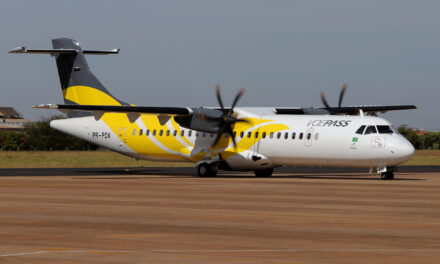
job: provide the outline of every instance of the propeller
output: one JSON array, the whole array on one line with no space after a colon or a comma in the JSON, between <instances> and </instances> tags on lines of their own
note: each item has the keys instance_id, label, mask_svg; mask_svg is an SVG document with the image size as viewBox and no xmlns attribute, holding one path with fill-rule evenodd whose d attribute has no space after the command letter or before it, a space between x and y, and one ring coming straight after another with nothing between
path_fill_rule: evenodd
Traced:
<instances>
[{"instance_id":1,"label":"propeller","mask_svg":"<svg viewBox=\"0 0 440 264\"><path fill-rule=\"evenodd\" d=\"M236 149L236 143L235 139L233 135L233 130L232 125L241 122L248 123L248 120L242 119L238 119L233 116L234 108L241 97L245 93L245 89L242 87L235 97L232 104L231 108L227 111L224 107L220 92L220 87L218 84L215 89L216 89L216 96L222 112L222 116L218 118L215 118L215 121L219 121L220 123L219 125L220 129L212 145L210 146L215 146L220 140L223 134L227 134L232 137L233 144Z\"/></svg>"},{"instance_id":2,"label":"propeller","mask_svg":"<svg viewBox=\"0 0 440 264\"><path fill-rule=\"evenodd\" d=\"M348 86L349 85L345 84L342 87L342 88L339 95L338 110L338 111L339 112L335 113L329 105L325 97L323 92L320 93L321 100L325 107L327 111L329 111L331 115L339 113L341 109L342 104L345 92Z\"/></svg>"}]
</instances>

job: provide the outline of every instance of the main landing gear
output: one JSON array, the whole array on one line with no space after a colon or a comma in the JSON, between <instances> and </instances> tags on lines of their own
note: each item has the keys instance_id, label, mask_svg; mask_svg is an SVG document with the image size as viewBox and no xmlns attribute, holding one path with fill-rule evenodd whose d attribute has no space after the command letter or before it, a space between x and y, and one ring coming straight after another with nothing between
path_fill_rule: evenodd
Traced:
<instances>
[{"instance_id":1,"label":"main landing gear","mask_svg":"<svg viewBox=\"0 0 440 264\"><path fill-rule=\"evenodd\" d=\"M379 167L377 170L377 172L381 174L381 179L384 180L392 180L394 179L394 175L395 167L391 167L383 166L384 167Z\"/></svg>"},{"instance_id":2,"label":"main landing gear","mask_svg":"<svg viewBox=\"0 0 440 264\"><path fill-rule=\"evenodd\" d=\"M219 165L217 162L211 163L204 162L197 165L196 168L197 175L200 177L215 177L217 173ZM268 177L272 176L273 172L273 167L269 169L255 170L254 173L256 177Z\"/></svg>"},{"instance_id":3,"label":"main landing gear","mask_svg":"<svg viewBox=\"0 0 440 264\"><path fill-rule=\"evenodd\" d=\"M215 177L217 173L218 167L219 166L215 163L200 163L196 168L197 173L199 177Z\"/></svg>"},{"instance_id":4,"label":"main landing gear","mask_svg":"<svg viewBox=\"0 0 440 264\"><path fill-rule=\"evenodd\" d=\"M269 168L271 169L255 170L254 173L257 178L258 177L271 177L273 173L273 168Z\"/></svg>"}]
</instances>

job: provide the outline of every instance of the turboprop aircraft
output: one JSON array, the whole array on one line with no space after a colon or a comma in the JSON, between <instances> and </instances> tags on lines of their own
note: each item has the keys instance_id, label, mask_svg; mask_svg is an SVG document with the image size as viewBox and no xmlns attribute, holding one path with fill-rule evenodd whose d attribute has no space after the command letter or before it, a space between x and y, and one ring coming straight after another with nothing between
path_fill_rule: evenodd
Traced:
<instances>
[{"instance_id":1,"label":"turboprop aircraft","mask_svg":"<svg viewBox=\"0 0 440 264\"><path fill-rule=\"evenodd\" d=\"M255 175L261 177L271 176L275 167L300 165L317 166L342 166L376 168L382 179L393 179L396 166L410 159L414 153L414 147L386 120L376 116L377 111L384 113L391 110L415 109L415 105L379 106L356 106L342 107L342 100L347 86L342 87L338 107L331 107L321 92L321 98L325 107L236 107L237 102L244 93L244 89L240 90L229 108L224 106L218 85L215 92L220 107L173 107L137 106L126 103L112 95L92 73L85 59L85 55L96 55L117 54L120 50L83 50L76 40L65 38L52 39L53 49L38 50L21 47L13 49L9 53L25 53L48 54L55 57L65 104L49 104L33 106L36 108L57 109L67 114L69 118L51 121L50 127L125 155L140 159L162 161L182 161L193 162L199 177L214 177L218 169L229 170L254 171Z\"/></svg>"}]
</instances>

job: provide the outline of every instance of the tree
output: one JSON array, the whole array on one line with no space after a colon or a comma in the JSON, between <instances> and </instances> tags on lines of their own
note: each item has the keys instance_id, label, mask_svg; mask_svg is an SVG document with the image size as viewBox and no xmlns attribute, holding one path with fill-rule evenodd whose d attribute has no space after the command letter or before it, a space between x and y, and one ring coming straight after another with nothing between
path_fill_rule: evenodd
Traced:
<instances>
[{"instance_id":1,"label":"tree","mask_svg":"<svg viewBox=\"0 0 440 264\"><path fill-rule=\"evenodd\" d=\"M23 132L4 132L0 134L0 148L3 150L95 150L99 147L85 141L58 131L50 127L50 121L57 119L66 118L62 116L53 116L48 118L26 124Z\"/></svg>"}]
</instances>

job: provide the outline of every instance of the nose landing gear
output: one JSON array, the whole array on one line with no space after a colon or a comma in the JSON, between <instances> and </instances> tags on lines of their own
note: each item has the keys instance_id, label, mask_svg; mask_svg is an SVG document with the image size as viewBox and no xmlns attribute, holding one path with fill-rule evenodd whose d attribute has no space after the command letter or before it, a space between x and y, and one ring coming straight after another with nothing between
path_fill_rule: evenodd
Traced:
<instances>
[{"instance_id":1,"label":"nose landing gear","mask_svg":"<svg viewBox=\"0 0 440 264\"><path fill-rule=\"evenodd\" d=\"M395 167L391 167L383 166L382 167L378 167L377 172L381 174L381 179L384 180L393 180L394 178L394 171L396 170Z\"/></svg>"},{"instance_id":2,"label":"nose landing gear","mask_svg":"<svg viewBox=\"0 0 440 264\"><path fill-rule=\"evenodd\" d=\"M381 179L384 180L393 180L394 178L394 172L390 171L385 172L381 173Z\"/></svg>"}]
</instances>

